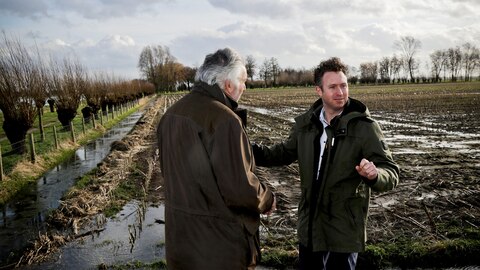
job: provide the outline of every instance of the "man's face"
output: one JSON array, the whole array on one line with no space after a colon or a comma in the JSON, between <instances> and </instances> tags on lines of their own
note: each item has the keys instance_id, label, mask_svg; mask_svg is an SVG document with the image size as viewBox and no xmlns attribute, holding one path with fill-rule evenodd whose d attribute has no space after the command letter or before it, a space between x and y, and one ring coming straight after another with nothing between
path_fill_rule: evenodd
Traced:
<instances>
[{"instance_id":1,"label":"man's face","mask_svg":"<svg viewBox=\"0 0 480 270\"><path fill-rule=\"evenodd\" d=\"M246 87L245 83L247 79L247 73L245 68L243 67L241 71L238 75L233 81L227 80L225 88L225 93L232 99L237 102L240 98L244 91L245 91Z\"/></svg>"},{"instance_id":2,"label":"man's face","mask_svg":"<svg viewBox=\"0 0 480 270\"><path fill-rule=\"evenodd\" d=\"M322 87L317 86L316 89L317 92L322 99L325 110L342 111L348 99L349 92L348 88L348 84L346 75L342 72L326 72L323 76L322 83Z\"/></svg>"}]
</instances>

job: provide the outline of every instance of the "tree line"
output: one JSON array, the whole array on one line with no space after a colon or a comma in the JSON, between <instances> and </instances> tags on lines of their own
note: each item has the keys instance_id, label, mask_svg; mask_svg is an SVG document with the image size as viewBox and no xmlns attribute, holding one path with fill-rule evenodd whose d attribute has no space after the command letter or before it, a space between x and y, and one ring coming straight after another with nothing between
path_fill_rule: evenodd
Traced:
<instances>
[{"instance_id":1,"label":"tree line","mask_svg":"<svg viewBox=\"0 0 480 270\"><path fill-rule=\"evenodd\" d=\"M97 117L100 110L106 113L108 108L155 92L152 84L142 80L135 80L129 81L120 79L104 72L89 73L86 67L76 59L67 57L60 59L51 54L47 61L38 48L29 51L18 39L8 37L4 31L0 41L0 109L4 119L2 127L12 147L12 152L16 154L22 154L26 152L25 138L28 130L32 128L37 117L39 117L39 129L43 131L42 115L44 106L49 103L52 113L56 110L58 119L64 128L68 129L78 110L83 101L87 104L82 110L84 116L91 115Z\"/></svg>"},{"instance_id":2,"label":"tree line","mask_svg":"<svg viewBox=\"0 0 480 270\"><path fill-rule=\"evenodd\" d=\"M440 50L436 50L429 55L429 60L425 66L430 74L420 74L420 61L416 57L421 46L421 41L407 35L393 45L401 52L390 57L385 57L377 61L361 63L359 68L360 76L351 76L350 81L368 84L369 83L408 83L452 81L464 80L469 81L475 79L475 75L480 69L480 49L468 42L456 47ZM479 79L479 73L476 78Z\"/></svg>"},{"instance_id":3,"label":"tree line","mask_svg":"<svg viewBox=\"0 0 480 270\"><path fill-rule=\"evenodd\" d=\"M390 57L384 57L377 61L361 63L358 68L349 66L349 82L353 84L404 83L455 81L462 79L468 81L475 79L480 79L478 72L480 68L480 51L475 45L468 43L456 47L443 50L437 50L430 54L430 61L424 64L429 73L428 75L420 74L421 61L417 58L421 47L421 41L411 36L404 36L394 42L394 48L399 52ZM178 62L166 46L156 45L158 46L146 46L142 51L139 59L138 66L143 77L154 85L157 92L183 90L190 90L194 80L196 68L185 66ZM252 55L246 55L245 62L248 78L247 84L249 88L272 87L308 86L313 84L313 74L315 67L307 69L282 68L275 57L265 58L260 65Z\"/></svg>"}]
</instances>

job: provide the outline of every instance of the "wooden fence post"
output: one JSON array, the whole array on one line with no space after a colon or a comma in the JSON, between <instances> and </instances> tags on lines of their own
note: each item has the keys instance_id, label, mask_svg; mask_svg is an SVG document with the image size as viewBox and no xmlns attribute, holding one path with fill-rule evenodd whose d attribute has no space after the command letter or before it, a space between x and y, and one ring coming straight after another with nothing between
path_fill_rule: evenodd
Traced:
<instances>
[{"instance_id":1,"label":"wooden fence post","mask_svg":"<svg viewBox=\"0 0 480 270\"><path fill-rule=\"evenodd\" d=\"M35 163L36 156L35 153L34 135L34 134L32 133L34 132L30 133L30 154L31 162L34 163Z\"/></svg>"},{"instance_id":2,"label":"wooden fence post","mask_svg":"<svg viewBox=\"0 0 480 270\"><path fill-rule=\"evenodd\" d=\"M85 118L82 117L82 129L84 136L86 132L85 122Z\"/></svg>"},{"instance_id":3,"label":"wooden fence post","mask_svg":"<svg viewBox=\"0 0 480 270\"><path fill-rule=\"evenodd\" d=\"M164 97L164 108L163 113L165 113L167 109L168 105L168 101L167 97Z\"/></svg>"},{"instance_id":4,"label":"wooden fence post","mask_svg":"<svg viewBox=\"0 0 480 270\"><path fill-rule=\"evenodd\" d=\"M100 123L103 127L104 124L103 119L103 110L100 114Z\"/></svg>"},{"instance_id":5,"label":"wooden fence post","mask_svg":"<svg viewBox=\"0 0 480 270\"><path fill-rule=\"evenodd\" d=\"M53 129L54 137L55 145L56 149L59 149L59 145L57 133L56 127L57 126L53 125Z\"/></svg>"},{"instance_id":6,"label":"wooden fence post","mask_svg":"<svg viewBox=\"0 0 480 270\"><path fill-rule=\"evenodd\" d=\"M41 141L44 142L45 140L45 134L43 124L43 114L44 113L39 113L39 124L41 125L39 125L41 137ZM42 111L43 112L43 108Z\"/></svg>"},{"instance_id":7,"label":"wooden fence post","mask_svg":"<svg viewBox=\"0 0 480 270\"><path fill-rule=\"evenodd\" d=\"M76 140L74 128L73 121L70 121L70 128L72 140L75 144L76 142Z\"/></svg>"},{"instance_id":8,"label":"wooden fence post","mask_svg":"<svg viewBox=\"0 0 480 270\"><path fill-rule=\"evenodd\" d=\"M97 128L96 127L96 123L95 116L96 115L92 114L92 119L93 129Z\"/></svg>"},{"instance_id":9,"label":"wooden fence post","mask_svg":"<svg viewBox=\"0 0 480 270\"><path fill-rule=\"evenodd\" d=\"M2 157L1 144L0 146L0 181L3 181L3 164Z\"/></svg>"}]
</instances>

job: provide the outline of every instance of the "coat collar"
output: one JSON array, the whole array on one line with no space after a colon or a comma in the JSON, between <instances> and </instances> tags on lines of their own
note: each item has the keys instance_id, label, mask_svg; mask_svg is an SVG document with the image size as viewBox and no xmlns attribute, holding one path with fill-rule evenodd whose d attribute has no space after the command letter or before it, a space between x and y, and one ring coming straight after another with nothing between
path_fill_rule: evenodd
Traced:
<instances>
[{"instance_id":1,"label":"coat collar","mask_svg":"<svg viewBox=\"0 0 480 270\"><path fill-rule=\"evenodd\" d=\"M198 92L209 96L220 102L228 107L233 110L236 110L238 106L238 103L226 96L223 91L217 84L211 85L208 84L204 82L196 82L192 90L192 92Z\"/></svg>"},{"instance_id":2,"label":"coat collar","mask_svg":"<svg viewBox=\"0 0 480 270\"><path fill-rule=\"evenodd\" d=\"M223 104L232 110L241 120L244 127L246 127L247 121L247 113L246 109L242 108L238 108L238 103L226 95L224 93L222 89L216 84L210 85L204 82L196 82L191 92L197 92L209 96Z\"/></svg>"},{"instance_id":3,"label":"coat collar","mask_svg":"<svg viewBox=\"0 0 480 270\"><path fill-rule=\"evenodd\" d=\"M346 131L347 125L349 121L355 118L369 118L370 114L367 107L363 103L358 100L351 98L349 98L346 104L342 113L338 116L334 117L331 121L331 126L337 129L342 129ZM300 127L310 125L313 123L318 129L323 128L323 125L320 123L319 118L323 105L322 99L320 98L314 103L306 113L299 116L294 119Z\"/></svg>"}]
</instances>

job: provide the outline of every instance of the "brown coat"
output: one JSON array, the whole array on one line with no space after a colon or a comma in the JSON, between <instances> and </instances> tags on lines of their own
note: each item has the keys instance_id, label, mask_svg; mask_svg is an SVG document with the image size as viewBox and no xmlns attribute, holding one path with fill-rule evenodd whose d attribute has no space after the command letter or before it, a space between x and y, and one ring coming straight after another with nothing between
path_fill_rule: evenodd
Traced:
<instances>
[{"instance_id":1,"label":"brown coat","mask_svg":"<svg viewBox=\"0 0 480 270\"><path fill-rule=\"evenodd\" d=\"M255 166L251 147L240 118L234 112L236 103L226 98L219 87L198 83L192 91L170 107L162 118L157 130L161 169L165 180L166 257L168 269L245 269L255 264L259 254L258 238L259 214L269 210L273 202L273 193L255 176Z\"/></svg>"}]
</instances>

